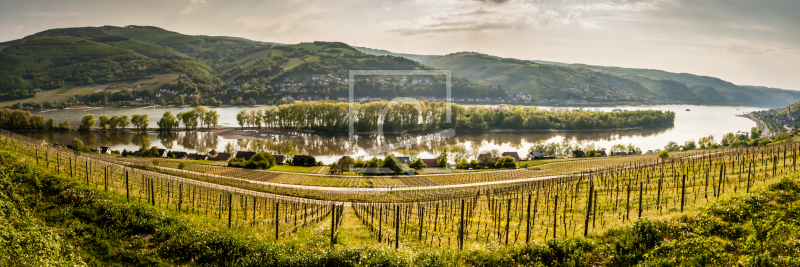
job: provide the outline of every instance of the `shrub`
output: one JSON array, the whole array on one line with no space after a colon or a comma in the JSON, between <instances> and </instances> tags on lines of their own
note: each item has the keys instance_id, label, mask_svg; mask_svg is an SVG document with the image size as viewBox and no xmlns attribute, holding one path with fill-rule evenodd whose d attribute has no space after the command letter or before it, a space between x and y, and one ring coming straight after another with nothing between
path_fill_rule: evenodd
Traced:
<instances>
[{"instance_id":1,"label":"shrub","mask_svg":"<svg viewBox=\"0 0 800 267\"><path fill-rule=\"evenodd\" d=\"M515 158L509 156L505 156L498 159L497 160L494 166L496 168L516 168Z\"/></svg>"},{"instance_id":2,"label":"shrub","mask_svg":"<svg viewBox=\"0 0 800 267\"><path fill-rule=\"evenodd\" d=\"M428 167L421 159L418 159L414 161L408 166L411 168L417 170L419 170L423 168Z\"/></svg>"},{"instance_id":3,"label":"shrub","mask_svg":"<svg viewBox=\"0 0 800 267\"><path fill-rule=\"evenodd\" d=\"M228 166L235 167L255 169L268 169L275 165L275 158L270 153L262 152L255 155L248 160L246 160L239 158L233 158L228 161Z\"/></svg>"}]
</instances>

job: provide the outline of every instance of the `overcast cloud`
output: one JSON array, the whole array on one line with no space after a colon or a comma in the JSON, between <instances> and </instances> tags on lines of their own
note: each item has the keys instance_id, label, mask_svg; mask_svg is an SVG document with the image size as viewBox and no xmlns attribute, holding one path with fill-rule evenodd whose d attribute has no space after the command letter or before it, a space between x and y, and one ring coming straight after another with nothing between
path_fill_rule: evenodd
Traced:
<instances>
[{"instance_id":1,"label":"overcast cloud","mask_svg":"<svg viewBox=\"0 0 800 267\"><path fill-rule=\"evenodd\" d=\"M349 44L406 53L429 54L443 54L462 51L473 51L506 57L624 67L658 69L718 77L737 84L758 85L800 90L800 1L792 0L749 1L745 0L411 0L344 0L332 1L310 0L271 1L237 0L143 0L131 1L111 0L99 1L77 0L47 1L37 0L15 1L1 0L0 5L0 40L12 40L50 28L111 25L150 25L188 34L234 36L269 42L292 43L315 41L341 41Z\"/></svg>"}]
</instances>

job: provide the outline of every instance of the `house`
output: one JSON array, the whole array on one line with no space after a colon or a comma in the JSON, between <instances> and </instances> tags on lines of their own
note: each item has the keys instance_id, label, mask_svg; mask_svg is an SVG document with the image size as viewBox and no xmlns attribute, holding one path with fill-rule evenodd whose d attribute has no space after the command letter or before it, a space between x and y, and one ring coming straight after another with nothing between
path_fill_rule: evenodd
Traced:
<instances>
[{"instance_id":1,"label":"house","mask_svg":"<svg viewBox=\"0 0 800 267\"><path fill-rule=\"evenodd\" d=\"M137 151L133 153L133 156L137 157L141 157L142 155L142 151L140 150L141 151Z\"/></svg>"},{"instance_id":2,"label":"house","mask_svg":"<svg viewBox=\"0 0 800 267\"><path fill-rule=\"evenodd\" d=\"M186 159L193 160L203 160L207 158L203 155L198 153L192 153L187 155Z\"/></svg>"},{"instance_id":3,"label":"house","mask_svg":"<svg viewBox=\"0 0 800 267\"><path fill-rule=\"evenodd\" d=\"M489 155L488 153L482 153L481 155L480 153L477 159L479 162L484 162L488 160L490 160Z\"/></svg>"},{"instance_id":4,"label":"house","mask_svg":"<svg viewBox=\"0 0 800 267\"><path fill-rule=\"evenodd\" d=\"M403 164L410 164L411 162L409 157L398 157L398 160Z\"/></svg>"},{"instance_id":5,"label":"house","mask_svg":"<svg viewBox=\"0 0 800 267\"><path fill-rule=\"evenodd\" d=\"M428 167L430 168L435 167L437 167L437 160L435 159L422 159L423 163Z\"/></svg>"},{"instance_id":6,"label":"house","mask_svg":"<svg viewBox=\"0 0 800 267\"><path fill-rule=\"evenodd\" d=\"M257 154L256 152L246 151L239 151L237 152L236 153L235 158L246 160L250 160L249 159Z\"/></svg>"},{"instance_id":7,"label":"house","mask_svg":"<svg viewBox=\"0 0 800 267\"><path fill-rule=\"evenodd\" d=\"M101 146L99 150L97 151L101 154L111 154L111 150L110 147Z\"/></svg>"},{"instance_id":8,"label":"house","mask_svg":"<svg viewBox=\"0 0 800 267\"><path fill-rule=\"evenodd\" d=\"M607 157L607 154L605 150L600 150L602 151L595 151L597 152L597 156L603 157Z\"/></svg>"},{"instance_id":9,"label":"house","mask_svg":"<svg viewBox=\"0 0 800 267\"><path fill-rule=\"evenodd\" d=\"M540 158L548 157L549 155L544 151L531 151L528 156L529 159Z\"/></svg>"},{"instance_id":10,"label":"house","mask_svg":"<svg viewBox=\"0 0 800 267\"><path fill-rule=\"evenodd\" d=\"M276 164L281 165L282 165L285 160L285 156L281 155L274 155L275 160Z\"/></svg>"},{"instance_id":11,"label":"house","mask_svg":"<svg viewBox=\"0 0 800 267\"><path fill-rule=\"evenodd\" d=\"M571 157L584 157L586 156L584 152L580 150L574 150L576 151L571 151L568 156Z\"/></svg>"},{"instance_id":12,"label":"house","mask_svg":"<svg viewBox=\"0 0 800 267\"><path fill-rule=\"evenodd\" d=\"M66 145L66 148L69 149L73 149L73 146L71 145Z\"/></svg>"},{"instance_id":13,"label":"house","mask_svg":"<svg viewBox=\"0 0 800 267\"><path fill-rule=\"evenodd\" d=\"M655 154L652 150L648 150L645 154L649 155L650 154Z\"/></svg>"},{"instance_id":14,"label":"house","mask_svg":"<svg viewBox=\"0 0 800 267\"><path fill-rule=\"evenodd\" d=\"M173 151L172 153L175 157L177 159L184 159L188 157L190 155L186 152L180 151Z\"/></svg>"},{"instance_id":15,"label":"house","mask_svg":"<svg viewBox=\"0 0 800 267\"><path fill-rule=\"evenodd\" d=\"M625 152L614 152L614 156L624 156L629 155Z\"/></svg>"},{"instance_id":16,"label":"house","mask_svg":"<svg viewBox=\"0 0 800 267\"><path fill-rule=\"evenodd\" d=\"M520 158L517 152L505 152L501 155L503 156L506 157L504 156L509 156L515 158L516 161L519 161Z\"/></svg>"},{"instance_id":17,"label":"house","mask_svg":"<svg viewBox=\"0 0 800 267\"><path fill-rule=\"evenodd\" d=\"M220 153L217 153L216 157L210 158L207 157L207 160L222 161L227 161L231 158L231 154L229 153L224 152Z\"/></svg>"},{"instance_id":18,"label":"house","mask_svg":"<svg viewBox=\"0 0 800 267\"><path fill-rule=\"evenodd\" d=\"M159 157L167 157L167 150L165 149L157 149Z\"/></svg>"}]
</instances>

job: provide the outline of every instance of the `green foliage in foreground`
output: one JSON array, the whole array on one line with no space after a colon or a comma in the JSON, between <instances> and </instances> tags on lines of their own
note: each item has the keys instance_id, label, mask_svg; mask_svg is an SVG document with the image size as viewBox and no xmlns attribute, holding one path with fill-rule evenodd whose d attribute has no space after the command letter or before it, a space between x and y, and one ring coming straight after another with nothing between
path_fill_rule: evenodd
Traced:
<instances>
[{"instance_id":1,"label":"green foliage in foreground","mask_svg":"<svg viewBox=\"0 0 800 267\"><path fill-rule=\"evenodd\" d=\"M278 244L192 224L186 219L146 205L126 204L122 198L90 188L32 164L31 159L21 158L18 153L0 149L0 248L0 266L50 266L63 265L134 266L196 265L213 266L447 266L592 266L595 262L607 266L800 266L800 182L797 174L789 175L760 193L713 202L702 212L661 221L642 219L629 226L610 230L599 236L550 240L546 242L517 247L471 246L462 251L432 249L416 252L396 251L385 247L337 247L333 249L306 248L301 245Z\"/></svg>"}]
</instances>

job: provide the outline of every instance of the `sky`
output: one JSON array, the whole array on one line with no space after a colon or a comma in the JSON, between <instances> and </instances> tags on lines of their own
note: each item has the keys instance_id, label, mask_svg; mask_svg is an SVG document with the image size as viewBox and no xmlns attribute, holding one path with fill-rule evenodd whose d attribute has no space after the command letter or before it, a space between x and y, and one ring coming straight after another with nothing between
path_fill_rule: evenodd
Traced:
<instances>
[{"instance_id":1,"label":"sky","mask_svg":"<svg viewBox=\"0 0 800 267\"><path fill-rule=\"evenodd\" d=\"M504 57L609 66L655 69L716 77L741 85L755 85L800 90L800 15L800 0L457 0L259 0L107 0L101 1L79 0L0 0L0 41L13 40L51 28L115 25L147 25L191 35L232 36L267 42L292 43L319 41L340 41L351 45L388 50L400 53L440 55L464 51L472 51Z\"/></svg>"}]
</instances>

